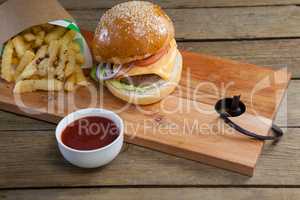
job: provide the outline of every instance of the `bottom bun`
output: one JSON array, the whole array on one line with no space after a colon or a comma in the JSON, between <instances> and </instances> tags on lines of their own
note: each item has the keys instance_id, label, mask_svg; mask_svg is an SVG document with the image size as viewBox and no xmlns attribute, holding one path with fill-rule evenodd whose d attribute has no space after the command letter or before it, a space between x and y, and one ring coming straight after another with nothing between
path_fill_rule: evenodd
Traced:
<instances>
[{"instance_id":1,"label":"bottom bun","mask_svg":"<svg viewBox=\"0 0 300 200\"><path fill-rule=\"evenodd\" d=\"M177 52L175 64L170 80L166 81L163 80L159 81L148 88L146 88L142 91L133 90L135 91L125 89L120 87L118 87L111 81L106 81L105 84L109 91L115 96L127 102L140 105L146 105L154 103L160 101L174 91L178 85L179 82L181 77L182 67L182 57L179 51L177 49Z\"/></svg>"}]
</instances>

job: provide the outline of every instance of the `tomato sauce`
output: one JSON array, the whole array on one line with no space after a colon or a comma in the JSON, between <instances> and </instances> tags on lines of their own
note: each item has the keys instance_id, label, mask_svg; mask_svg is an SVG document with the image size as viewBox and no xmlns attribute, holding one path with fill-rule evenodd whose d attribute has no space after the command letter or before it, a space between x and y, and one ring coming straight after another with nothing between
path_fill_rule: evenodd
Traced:
<instances>
[{"instance_id":1,"label":"tomato sauce","mask_svg":"<svg viewBox=\"0 0 300 200\"><path fill-rule=\"evenodd\" d=\"M95 116L89 116L76 120L67 126L63 131L61 137L62 142L67 146L74 149L79 150L94 150L99 148L104 147L112 143L119 135L119 130L115 123L111 120L103 117Z\"/></svg>"}]
</instances>

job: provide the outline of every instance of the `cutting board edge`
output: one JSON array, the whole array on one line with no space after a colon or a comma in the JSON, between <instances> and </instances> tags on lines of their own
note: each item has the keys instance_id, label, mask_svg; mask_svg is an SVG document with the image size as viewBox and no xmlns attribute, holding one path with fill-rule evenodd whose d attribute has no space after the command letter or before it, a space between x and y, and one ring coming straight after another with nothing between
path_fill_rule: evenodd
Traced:
<instances>
[{"instance_id":1,"label":"cutting board edge","mask_svg":"<svg viewBox=\"0 0 300 200\"><path fill-rule=\"evenodd\" d=\"M1 110L24 116L34 119L35 119L51 123L57 124L62 118L61 116L55 116L49 113L35 114L30 114L31 110L32 112L33 110L27 107L22 107L22 111L18 106L8 103L2 102L0 102L0 106Z\"/></svg>"}]
</instances>

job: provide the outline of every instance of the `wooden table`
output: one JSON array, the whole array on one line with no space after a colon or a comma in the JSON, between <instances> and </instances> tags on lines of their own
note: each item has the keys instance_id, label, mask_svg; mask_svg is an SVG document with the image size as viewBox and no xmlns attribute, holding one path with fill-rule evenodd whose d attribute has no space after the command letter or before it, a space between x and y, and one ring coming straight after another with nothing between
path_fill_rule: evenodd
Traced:
<instances>
[{"instance_id":1,"label":"wooden table","mask_svg":"<svg viewBox=\"0 0 300 200\"><path fill-rule=\"evenodd\" d=\"M176 35L180 48L234 59L275 68L286 67L294 74L288 90L287 97L281 106L276 122L285 129L286 133L281 142L276 146L266 143L262 156L259 160L255 174L252 178L161 153L126 143L121 155L109 165L100 169L90 170L83 170L72 166L64 161L58 151L55 140L54 133L55 125L5 112L0 111L0 199L127 199L175 199L179 198L190 199L242 199L299 199L300 193L300 90L300 22L300 0L254 0L250 1L240 0L190 0L172 1L163 0L157 1L166 11L175 22L176 30ZM75 0L61 0L61 2L76 19L82 28L93 31L103 11L120 1L90 0L85 1Z\"/></svg>"}]
</instances>

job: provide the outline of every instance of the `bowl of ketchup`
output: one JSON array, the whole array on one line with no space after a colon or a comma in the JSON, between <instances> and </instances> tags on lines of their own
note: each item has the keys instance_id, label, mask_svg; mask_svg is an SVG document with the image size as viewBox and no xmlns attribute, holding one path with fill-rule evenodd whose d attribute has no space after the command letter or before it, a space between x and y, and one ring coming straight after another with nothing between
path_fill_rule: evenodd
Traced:
<instances>
[{"instance_id":1,"label":"bowl of ketchup","mask_svg":"<svg viewBox=\"0 0 300 200\"><path fill-rule=\"evenodd\" d=\"M124 127L123 120L115 113L108 110L96 108L89 108L87 109L82 109L69 114L60 121L56 128L56 138L60 152L66 160L76 166L84 168L93 168L102 166L112 161L119 153L122 147L124 138Z\"/></svg>"}]
</instances>

